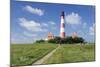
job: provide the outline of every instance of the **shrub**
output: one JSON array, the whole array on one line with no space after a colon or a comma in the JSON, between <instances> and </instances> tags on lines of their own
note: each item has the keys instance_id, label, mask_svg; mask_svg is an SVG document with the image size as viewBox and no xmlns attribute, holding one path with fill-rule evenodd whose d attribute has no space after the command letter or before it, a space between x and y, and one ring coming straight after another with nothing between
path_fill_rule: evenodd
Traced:
<instances>
[{"instance_id":1,"label":"shrub","mask_svg":"<svg viewBox=\"0 0 100 67\"><path fill-rule=\"evenodd\" d=\"M85 40L81 37L72 38L71 36L68 36L64 38L56 37L53 39L48 40L47 42L50 43L63 44L67 44L80 43L85 43ZM42 40L37 40L36 43L46 42L47 41L40 39Z\"/></svg>"},{"instance_id":2,"label":"shrub","mask_svg":"<svg viewBox=\"0 0 100 67\"><path fill-rule=\"evenodd\" d=\"M36 43L38 43L45 42L45 41L41 39L42 40L37 40Z\"/></svg>"},{"instance_id":3,"label":"shrub","mask_svg":"<svg viewBox=\"0 0 100 67\"><path fill-rule=\"evenodd\" d=\"M70 37L60 38L61 37L56 37L53 39L48 40L49 43L59 43L66 44L79 43L84 43L85 42L83 38L81 37L77 37L73 39L70 35Z\"/></svg>"}]
</instances>

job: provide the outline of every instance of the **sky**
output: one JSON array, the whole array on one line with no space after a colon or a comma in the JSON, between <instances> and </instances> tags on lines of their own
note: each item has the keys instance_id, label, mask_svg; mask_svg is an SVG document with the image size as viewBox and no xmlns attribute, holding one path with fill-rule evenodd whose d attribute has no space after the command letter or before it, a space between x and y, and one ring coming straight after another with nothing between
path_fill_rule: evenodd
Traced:
<instances>
[{"instance_id":1,"label":"sky","mask_svg":"<svg viewBox=\"0 0 100 67\"><path fill-rule=\"evenodd\" d=\"M48 3L32 2L24 2L13 0L11 0L11 43L32 43L37 40L40 39L45 39L47 36L48 32L52 32L54 35L55 36L60 36L60 19L61 21L60 16L62 11L66 12L65 13L65 30L66 36L71 36L73 32L76 32L79 37L83 37L87 42L94 42L95 38L95 6L85 5L76 5L68 4L64 4L50 3L52 4Z\"/></svg>"}]
</instances>

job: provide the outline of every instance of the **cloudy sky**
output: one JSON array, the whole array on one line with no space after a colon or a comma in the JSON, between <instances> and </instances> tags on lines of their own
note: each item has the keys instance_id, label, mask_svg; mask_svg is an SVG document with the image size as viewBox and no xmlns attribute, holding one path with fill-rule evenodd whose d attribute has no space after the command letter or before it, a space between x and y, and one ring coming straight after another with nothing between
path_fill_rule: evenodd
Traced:
<instances>
[{"instance_id":1,"label":"cloudy sky","mask_svg":"<svg viewBox=\"0 0 100 67\"><path fill-rule=\"evenodd\" d=\"M94 18L95 14L95 7L93 6L73 5L65 4L67 5L63 4L56 4L42 3L26 2L16 1L12 1L11 4L11 43L34 43L32 42L38 39L42 39L46 38L48 32L52 32L55 36L59 36L60 28L60 16L62 11L66 12L65 13L65 26L66 24L65 28L66 36L71 36L73 32L77 32L78 36L79 36L83 37L86 41L90 42L94 42L95 32L94 34L95 30L95 16Z\"/></svg>"}]
</instances>

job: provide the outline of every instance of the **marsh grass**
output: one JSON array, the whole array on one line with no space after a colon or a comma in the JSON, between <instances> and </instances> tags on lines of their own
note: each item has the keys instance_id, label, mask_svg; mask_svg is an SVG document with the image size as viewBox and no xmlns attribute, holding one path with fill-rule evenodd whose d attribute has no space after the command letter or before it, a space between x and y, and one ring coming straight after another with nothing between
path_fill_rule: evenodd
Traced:
<instances>
[{"instance_id":1,"label":"marsh grass","mask_svg":"<svg viewBox=\"0 0 100 67\"><path fill-rule=\"evenodd\" d=\"M65 45L62 45L50 58L43 63L46 64L52 64L65 63L70 63L79 62L83 62L94 61L95 59L95 46L93 45L80 45L82 44L78 45L70 45L72 44L68 45L69 44Z\"/></svg>"},{"instance_id":2,"label":"marsh grass","mask_svg":"<svg viewBox=\"0 0 100 67\"><path fill-rule=\"evenodd\" d=\"M25 44L21 45L23 44L17 45L18 44L14 45L11 45L11 65L16 66L24 66L22 65L26 66L24 65L30 65L37 60L41 58L47 54L51 51L56 48L56 46L52 44L49 44L45 43L47 44L42 43L40 44Z\"/></svg>"}]
</instances>

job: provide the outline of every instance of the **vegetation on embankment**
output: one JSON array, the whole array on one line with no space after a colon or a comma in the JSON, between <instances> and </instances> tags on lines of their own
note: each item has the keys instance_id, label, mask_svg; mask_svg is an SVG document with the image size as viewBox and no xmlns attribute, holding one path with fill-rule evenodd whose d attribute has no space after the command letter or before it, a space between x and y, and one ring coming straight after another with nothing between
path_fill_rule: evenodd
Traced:
<instances>
[{"instance_id":1,"label":"vegetation on embankment","mask_svg":"<svg viewBox=\"0 0 100 67\"><path fill-rule=\"evenodd\" d=\"M64 63L68 63L81 62L85 62L94 61L95 59L95 45L90 45L92 44L83 45L79 44L77 45L78 44L74 45L69 44L71 45L62 45L59 50L56 51L49 59L44 62L44 64L53 64Z\"/></svg>"},{"instance_id":2,"label":"vegetation on embankment","mask_svg":"<svg viewBox=\"0 0 100 67\"><path fill-rule=\"evenodd\" d=\"M15 44L11 45L11 65L13 66L17 66L30 65L34 62L41 58L50 52L57 47L56 46L56 45L51 44L47 43L42 43L40 44L36 43L34 44Z\"/></svg>"}]
</instances>

